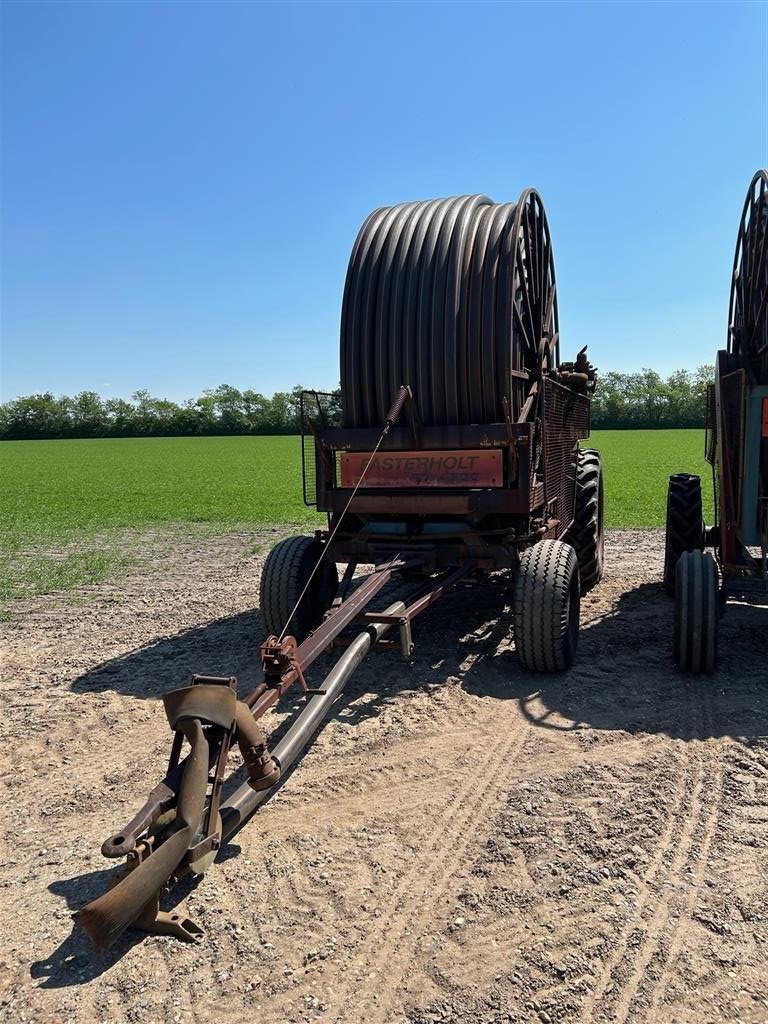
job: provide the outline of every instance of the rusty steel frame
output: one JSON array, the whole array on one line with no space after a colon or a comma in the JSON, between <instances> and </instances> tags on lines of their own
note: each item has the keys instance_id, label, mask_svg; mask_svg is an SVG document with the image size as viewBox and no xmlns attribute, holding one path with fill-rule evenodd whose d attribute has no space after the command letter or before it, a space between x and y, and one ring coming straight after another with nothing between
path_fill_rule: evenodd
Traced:
<instances>
[{"instance_id":1,"label":"rusty steel frame","mask_svg":"<svg viewBox=\"0 0 768 1024\"><path fill-rule=\"evenodd\" d=\"M746 440L744 419L746 397L749 387L746 369L734 365L735 357L723 349L716 355L714 388L715 404L716 454L713 469L715 481L717 528L709 533L707 544L711 544L721 572L721 597L724 601L730 588L738 592L749 578L766 581L766 568L764 562L768 548L764 549L762 560L757 560L742 543L742 517L739 499L743 484L743 463ZM723 393L723 382L737 375L742 376L742 399L735 414L740 418L737 425L732 420L734 412L728 409ZM734 435L739 438L738 450L734 444Z\"/></svg>"},{"instance_id":2,"label":"rusty steel frame","mask_svg":"<svg viewBox=\"0 0 768 1024\"><path fill-rule=\"evenodd\" d=\"M270 636L259 648L264 679L242 701L237 698L237 679L194 676L191 684L162 698L174 736L167 774L136 815L101 847L105 857L127 857L126 869L107 893L81 909L80 919L97 948L107 948L130 925L199 942L202 932L191 922L160 910L160 896L188 874L202 874L211 865L222 842L258 807L309 740L352 673L372 646L399 647L406 657L413 651L412 621L464 578L515 565L518 547L548 536L561 537L571 524L573 509L561 508L556 518L542 452L537 473L533 457L546 439L546 402L534 383L521 422L468 427L422 427L409 386L401 386L389 410L383 430L314 430L318 506L329 512L329 531L318 533L325 557L349 563L337 595L321 624L299 644L292 635ZM437 489L428 494L413 488L371 492L360 487L377 451L395 451L406 443L420 450L503 449L504 487ZM443 535L401 535L366 537L358 516L381 510L414 517L424 524L431 516L442 517ZM309 703L273 752L258 722L296 682ZM396 573L410 567L431 577L409 597L375 613L368 607ZM320 688L309 687L304 674L322 653L347 643L341 635L354 622L366 628L342 653ZM354 488L335 488L335 452L355 450L370 456ZM555 385L568 391L562 415L564 427L570 403L587 399L588 377L570 368L565 374L550 373ZM237 743L249 778L228 801L221 803L230 749ZM373 562L376 568L349 593L356 563ZM573 441L573 464L584 421L575 420L569 433L563 430L566 448ZM398 428L395 423L407 406L410 427ZM399 644L384 638L393 625L399 627ZM181 760L184 738L190 743L190 752ZM457 514L473 521L450 521Z\"/></svg>"},{"instance_id":3,"label":"rusty steel frame","mask_svg":"<svg viewBox=\"0 0 768 1024\"><path fill-rule=\"evenodd\" d=\"M473 559L417 588L409 597L378 612L368 610L372 601L401 569L421 567L419 559L395 557L375 568L350 595L333 606L320 626L299 645L292 636L268 638L260 647L264 679L241 702L236 699L237 679L194 675L189 690L175 691L164 699L174 735L167 773L132 820L102 844L102 854L111 859L127 857L126 868L111 889L80 912L81 920L97 948L108 948L127 926L170 934L188 941L199 942L203 931L192 922L160 910L160 897L187 875L204 873L222 844L261 804L312 736L353 671L372 646L399 646L406 656L412 649L411 622L478 567ZM244 736L251 737L259 719L297 682L309 703L272 753L264 740L259 772L246 762L251 778L227 800L221 803L229 752L235 741L244 749ZM347 647L330 671L322 687L309 688L304 674L320 655L338 645ZM173 816L184 800L194 808L177 856L159 878L160 852L182 837ZM189 700L200 694L194 705L194 716L173 721L169 707ZM197 728L202 746L181 758L184 737L192 727ZM351 642L343 641L339 634L355 623L366 628ZM392 644L383 637L394 625L400 629L400 643ZM222 702L237 709L231 720L218 712ZM141 879L152 879L152 887L142 888ZM190 781L189 771L195 772L195 782Z\"/></svg>"},{"instance_id":4,"label":"rusty steel frame","mask_svg":"<svg viewBox=\"0 0 768 1024\"><path fill-rule=\"evenodd\" d=\"M733 425L728 423L722 392L722 381L728 374L728 353L721 351L717 353L715 375L715 394L716 426L718 438L718 458L715 466L718 479L720 544L716 549L724 573L736 563L739 515L735 505L735 490L732 470L734 454L731 445Z\"/></svg>"},{"instance_id":5,"label":"rusty steel frame","mask_svg":"<svg viewBox=\"0 0 768 1024\"><path fill-rule=\"evenodd\" d=\"M717 531L712 531L711 539L721 571L723 598L730 584L737 589L749 576L765 579L768 545L763 541L762 564L753 557L742 542L742 511L741 502L746 441L745 414L747 397L752 386L768 384L768 230L768 170L762 169L755 174L749 187L742 211L733 261L726 350L719 350L716 356L714 388L715 420L713 470L716 487ZM724 393L728 381L741 374L741 399L738 409L730 408Z\"/></svg>"},{"instance_id":6,"label":"rusty steel frame","mask_svg":"<svg viewBox=\"0 0 768 1024\"><path fill-rule=\"evenodd\" d=\"M439 542L439 537L383 536L373 541L343 535L345 516L358 514L357 489L329 490L334 502L328 533L319 536L330 556L349 562L336 598L320 625L299 644L291 635L269 637L259 648L264 679L242 701L237 698L237 679L194 676L189 687L169 693L162 699L174 736L166 777L154 788L143 806L120 832L109 837L101 847L107 858L127 857L126 868L108 892L81 909L80 920L97 948L108 948L129 925L197 942L203 933L194 923L160 909L160 896L189 874L203 874L214 860L222 843L263 801L309 740L350 676L372 646L397 647L408 657L413 649L412 621L462 580L514 562L516 547L551 533L559 537L570 524L547 516L543 481L533 481L531 451L537 442L535 422L464 428L421 428L409 388L401 387L372 450L386 450L406 439L428 447L440 440L452 447L493 447L505 449L506 487L429 494L360 492L360 502L394 502L393 508L428 516L434 499L442 515L475 507L487 514L495 499L502 516L480 528L460 523ZM310 702L272 752L257 721L296 683ZM377 613L369 605L399 571L411 568L432 576L404 602L400 601ZM330 431L317 433L318 487L330 452L373 441L369 431ZM248 775L248 781L222 804L229 752L237 743ZM320 688L310 688L304 674L322 653L348 644ZM375 562L375 569L349 593L356 563ZM341 634L354 623L365 628L350 644ZM411 428L395 428L395 421L408 405ZM524 530L509 529L512 509L525 519ZM386 632L397 626L400 642L385 639ZM528 521L533 506L541 509L539 520ZM181 757L185 737L191 746L186 758Z\"/></svg>"},{"instance_id":7,"label":"rusty steel frame","mask_svg":"<svg viewBox=\"0 0 768 1024\"><path fill-rule=\"evenodd\" d=\"M194 676L191 685L166 695L162 701L174 736L167 773L135 816L101 847L107 858L127 857L126 869L108 892L81 909L80 920L96 946L106 949L130 925L198 942L202 933L192 922L160 910L160 897L188 874L203 874L221 846L268 797L313 736L349 678L373 646L399 647L406 657L413 651L412 621L465 579L516 566L520 548L547 537L562 538L574 521L578 440L589 436L589 396L596 374L582 349L574 363L558 365L559 331L551 240L541 200L533 190L525 190L516 206L510 239L514 240L514 280L525 284L507 303L521 343L502 357L510 385L499 402L494 374L482 373L492 361L495 333L481 335L482 352L459 373L457 360L439 346L432 348L433 375L451 386L420 414L409 382L400 383L382 427L338 428L305 417L302 395L302 454L305 450L304 419L313 438L317 507L328 514L328 529L317 533L323 556L348 565L337 594L320 625L300 643L287 632L290 616L280 636L269 636L259 649L264 679L242 700L237 698L237 679ZM492 486L449 486L446 477L434 477L428 486L364 488L365 476L379 452L467 452L501 451L502 480ZM296 683L308 702L272 751L258 722ZM372 602L400 571L413 568L430 577L409 595L379 611L371 610ZM437 426L430 423L471 418L455 414L468 395L483 390L480 419L503 418L503 422ZM249 778L223 801L229 752L237 744ZM339 452L363 455L355 487L336 486ZM345 647L319 687L309 687L305 674L322 653ZM355 589L349 590L358 563L375 564L375 568ZM389 380L376 379L376 397L383 411ZM350 641L343 632L357 623L363 630ZM363 373L361 389L370 393L374 377ZM293 616L309 586L311 574L292 609ZM386 516L405 520L400 534ZM365 518L385 517L368 530ZM385 637L396 626L400 642ZM302 460L305 501L307 485L306 463ZM365 414L361 420L370 424L379 417ZM182 758L185 738L190 751ZM396 425L403 413L407 425Z\"/></svg>"},{"instance_id":8,"label":"rusty steel frame","mask_svg":"<svg viewBox=\"0 0 768 1024\"><path fill-rule=\"evenodd\" d=\"M515 422L511 419L508 401L504 403L505 423L423 426L411 389L403 386L387 419L388 429L384 437L375 427L330 427L310 423L314 453L315 506L328 514L328 529L315 534L331 560L339 563L368 562L391 556L394 551L423 558L431 573L449 569L471 558L482 572L514 568L520 548L544 538L561 539L572 525L576 490L568 496L561 478L575 476L578 440L589 435L588 405L585 424L565 432L564 424L551 423L545 396L556 390L569 410L586 401L594 385L594 370L582 349L575 362L552 368L552 350L557 351L557 338L550 344L540 346L538 374L529 376L528 396ZM397 486L346 487L338 485L338 456L351 453L369 457L375 448L379 453L451 452L497 450L502 451L503 484L477 487L431 483L429 487ZM570 469L564 465L553 476L544 451L565 442L573 440ZM389 536L383 533L388 519L406 523L408 533ZM442 519L441 533L423 531L423 525ZM397 426L396 419L404 409L408 415L408 425ZM456 524L455 532L449 532L451 520ZM367 526L375 521L375 535ZM573 414L563 413L566 423Z\"/></svg>"}]
</instances>

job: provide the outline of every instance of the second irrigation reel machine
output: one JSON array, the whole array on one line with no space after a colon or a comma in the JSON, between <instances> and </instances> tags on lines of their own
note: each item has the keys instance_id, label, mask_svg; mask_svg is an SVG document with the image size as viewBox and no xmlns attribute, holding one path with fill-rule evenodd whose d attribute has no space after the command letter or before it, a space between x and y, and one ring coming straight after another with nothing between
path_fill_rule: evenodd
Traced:
<instances>
[{"instance_id":1,"label":"second irrigation reel machine","mask_svg":"<svg viewBox=\"0 0 768 1024\"><path fill-rule=\"evenodd\" d=\"M675 596L674 655L677 666L686 671L711 673L716 663L718 619L728 596L768 596L768 171L760 170L750 183L739 226L732 275L727 347L717 353L714 384L709 388L705 453L713 469L716 525L705 527L702 515L701 481L698 476L679 474L669 478L664 583Z\"/></svg>"},{"instance_id":2,"label":"second irrigation reel machine","mask_svg":"<svg viewBox=\"0 0 768 1024\"><path fill-rule=\"evenodd\" d=\"M98 947L109 946L129 924L194 940L200 930L180 915L160 911L160 896L184 876L205 872L223 841L254 811L309 740L368 650L378 644L412 652L412 621L452 587L480 585L499 569L511 574L514 636L519 658L528 670L559 671L571 665L578 639L580 594L600 579L603 558L602 481L599 454L577 446L589 432L589 399L595 375L583 351L573 363L560 364L556 287L549 229L539 194L526 189L516 203L498 205L482 195L412 203L376 210L365 222L354 245L346 280L341 329L342 422L335 424L323 395L304 393L304 498L328 514L327 530L281 541L267 557L261 580L261 610L269 636L260 647L264 681L250 694L238 700L236 680L200 677L163 699L174 738L168 773L135 817L101 847L107 857L127 857L126 870L110 891L81 910L81 921ZM309 701L280 742L271 750L257 720L295 683ZM239 746L248 778L227 797L226 761L231 747ZM337 648L343 651L319 685L309 686L306 672L319 655ZM383 610L371 609L386 584L400 580L402 588ZM340 582L336 564L347 565Z\"/></svg>"}]
</instances>

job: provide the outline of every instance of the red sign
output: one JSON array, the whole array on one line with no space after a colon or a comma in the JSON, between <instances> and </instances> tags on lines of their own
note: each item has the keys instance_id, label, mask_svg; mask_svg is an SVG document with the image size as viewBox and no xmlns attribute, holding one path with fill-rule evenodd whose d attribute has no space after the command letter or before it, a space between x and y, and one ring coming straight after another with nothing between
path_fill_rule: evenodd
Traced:
<instances>
[{"instance_id":1,"label":"red sign","mask_svg":"<svg viewBox=\"0 0 768 1024\"><path fill-rule=\"evenodd\" d=\"M364 471L363 488L428 487L454 487L458 488L499 487L503 485L503 470L502 451L498 449L479 450L378 452L365 472L365 467L371 457L371 452L340 453L341 487L348 488L356 486Z\"/></svg>"},{"instance_id":2,"label":"red sign","mask_svg":"<svg viewBox=\"0 0 768 1024\"><path fill-rule=\"evenodd\" d=\"M764 398L762 402L762 427L761 436L764 438L768 438L768 398Z\"/></svg>"}]
</instances>

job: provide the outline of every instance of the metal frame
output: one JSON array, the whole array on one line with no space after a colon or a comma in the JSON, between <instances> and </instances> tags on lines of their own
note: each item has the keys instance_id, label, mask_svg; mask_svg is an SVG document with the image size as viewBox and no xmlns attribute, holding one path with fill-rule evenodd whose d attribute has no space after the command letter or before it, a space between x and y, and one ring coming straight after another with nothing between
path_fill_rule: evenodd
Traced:
<instances>
[{"instance_id":1,"label":"metal frame","mask_svg":"<svg viewBox=\"0 0 768 1024\"><path fill-rule=\"evenodd\" d=\"M190 688L166 696L166 709L188 700L192 690L199 694L193 717L171 720L175 734L167 773L132 820L102 844L102 853L109 858L127 857L126 869L109 891L81 911L82 922L97 948L107 948L127 926L171 934L189 941L199 941L203 931L192 922L160 911L160 897L188 875L204 873L221 845L256 810L309 741L365 654L374 646L396 646L407 656L413 651L412 621L452 588L475 573L478 564L470 558L452 571L428 580L407 598L379 611L368 611L369 606L397 572L405 568L425 568L421 560L396 557L376 567L347 597L335 603L320 626L299 645L292 636L268 638L259 648L264 679L241 701L236 701L237 679L194 676ZM271 753L256 723L297 682L309 703ZM222 803L229 752L236 741L242 750L259 746L258 757L245 761L251 778ZM180 830L172 809L194 804L192 833L174 861L161 867L159 853ZM319 689L309 687L304 674L320 655L336 646L345 649ZM189 738L191 725L202 729L204 754L194 748L181 760L184 735ZM339 635L355 622L366 629L350 642ZM400 630L400 641L393 644L383 638L394 625ZM199 758L204 755L207 768L200 769ZM229 716L230 705L237 710Z\"/></svg>"},{"instance_id":2,"label":"metal frame","mask_svg":"<svg viewBox=\"0 0 768 1024\"><path fill-rule=\"evenodd\" d=\"M721 575L721 598L725 600L729 589L743 590L745 581L758 581L768 589L768 508L765 497L759 493L760 461L768 447L768 439L761 437L761 406L768 393L768 386L754 383L743 364L743 358L721 349L717 354L714 385L716 430L714 447L707 454L713 465L717 521L715 528L708 533L708 540L713 546ZM738 398L735 402L726 398L725 389L738 386ZM761 549L757 559L750 553L749 547Z\"/></svg>"},{"instance_id":3,"label":"metal frame","mask_svg":"<svg viewBox=\"0 0 768 1024\"><path fill-rule=\"evenodd\" d=\"M240 701L235 678L193 677L191 685L167 694L162 701L174 736L167 774L122 831L106 839L101 851L109 858L127 857L126 869L109 891L80 911L81 922L98 948L108 947L130 924L198 942L202 931L189 921L160 910L160 897L185 876L205 872L222 844L268 796L313 735L363 657L375 646L399 648L406 657L413 651L413 621L455 586L517 565L521 548L544 538L564 538L575 518L578 441L589 436L589 398L596 376L583 348L573 363L559 364L558 308L551 237L541 198L526 188L515 205L498 205L461 260L471 259L459 274L446 247L454 236L468 237L469 221L457 219L491 203L484 196L435 201L441 229L428 233L428 260L415 277L409 264L404 277L413 287L394 287L375 297L368 265L360 273L366 287L346 287L342 313L341 361L345 422L360 429L345 429L330 421L323 394L305 391L300 398L303 499L328 515L328 528L317 533L321 553L286 618L280 612L282 635L268 637L259 648L263 680ZM300 642L286 632L324 558L347 565L337 594L318 627ZM431 479L417 478L415 486L372 487L376 477L365 478L379 452L428 453ZM298 686L307 704L273 750L258 723L287 691ZM470 451L502 453L486 477L443 474L431 464L448 462L441 453ZM393 329L389 354L408 352L407 358L376 368L374 354L383 350L370 307L387 301ZM426 578L413 592L377 611L373 603L395 576L409 571ZM224 800L232 745L238 746L249 778ZM309 685L306 674L322 653L342 651L319 687ZM338 455L349 451L361 455L352 487L339 485ZM347 282L357 281L357 258L376 237L364 226L352 254ZM353 588L356 565L372 564L375 568ZM459 279L474 285L456 296ZM382 216L399 217L405 208L400 205ZM363 630L351 639L346 631L356 624ZM443 316L456 298L455 317ZM398 640L386 638L396 626Z\"/></svg>"},{"instance_id":4,"label":"metal frame","mask_svg":"<svg viewBox=\"0 0 768 1024\"><path fill-rule=\"evenodd\" d=\"M105 857L127 857L126 869L112 888L79 912L83 925L98 948L108 947L130 925L199 942L202 932L194 923L160 911L160 897L186 875L204 873L224 841L257 809L310 739L356 667L372 646L398 647L406 657L413 651L412 621L458 583L516 563L519 547L546 536L561 537L573 522L575 493L564 486L572 472L574 484L579 437L588 435L588 393L593 374L582 351L576 363L557 372L549 369L547 348L540 378L533 382L519 422L463 427L423 427L409 387L400 387L381 431L336 429L309 422L314 441L318 507L329 513L328 530L316 534L324 546L322 556L348 563L337 595L321 624L299 644L292 635L270 636L259 648L264 680L240 701L235 678L194 677L190 686L164 696L164 705L174 736L168 772L137 814L101 847ZM493 447L504 451L504 486L479 488L396 489L379 492L363 488L364 475L353 489L336 487L335 461L337 451L360 451L373 457L378 451L462 450ZM258 721L297 682L309 704L271 752ZM371 604L396 573L409 569L429 577L413 594L379 611L370 611ZM249 779L222 803L229 752L238 744ZM305 674L319 656L336 647L346 647L319 688L309 687ZM354 589L350 588L357 563L374 563L375 569ZM366 628L351 642L341 634L355 622ZM384 638L394 625L400 630L398 643ZM559 445L557 459L544 457L550 445ZM395 426L406 409L409 427ZM191 746L187 757L180 760L185 737ZM547 394L551 393L553 410L548 421Z\"/></svg>"},{"instance_id":5,"label":"metal frame","mask_svg":"<svg viewBox=\"0 0 768 1024\"><path fill-rule=\"evenodd\" d=\"M713 466L718 522L708 539L714 544L722 576L723 599L728 585L742 587L745 579L761 579L768 588L768 438L761 435L761 405L768 392L768 171L762 170L755 175L748 190L739 226L733 264L726 350L717 352L714 385L715 429L708 428L707 457ZM755 558L750 549L761 548L761 558Z\"/></svg>"},{"instance_id":6,"label":"metal frame","mask_svg":"<svg viewBox=\"0 0 768 1024\"><path fill-rule=\"evenodd\" d=\"M328 529L315 534L334 562L374 562L401 551L422 559L430 573L448 569L471 557L483 572L514 567L521 547L543 538L561 538L572 525L575 507L575 483L578 441L589 436L589 392L595 375L583 351L575 363L552 370L548 345L542 351L539 375L529 383L529 392L517 422L445 426L423 426L410 389L400 408L407 410L408 426L392 425L383 440L376 428L320 428L309 422L302 435L313 434L315 448L316 507L328 514ZM492 487L400 487L352 489L338 485L337 459L338 453L370 454L378 445L380 452L412 454L434 451L500 450L503 454L503 485ZM557 466L545 455L554 451L559 452ZM561 423L553 419L559 410Z\"/></svg>"}]
</instances>

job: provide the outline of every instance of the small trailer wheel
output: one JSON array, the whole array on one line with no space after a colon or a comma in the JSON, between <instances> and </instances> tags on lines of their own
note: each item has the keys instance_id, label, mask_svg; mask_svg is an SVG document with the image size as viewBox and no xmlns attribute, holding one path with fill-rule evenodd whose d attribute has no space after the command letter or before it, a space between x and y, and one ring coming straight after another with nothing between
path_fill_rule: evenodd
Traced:
<instances>
[{"instance_id":1,"label":"small trailer wheel","mask_svg":"<svg viewBox=\"0 0 768 1024\"><path fill-rule=\"evenodd\" d=\"M262 571L260 589L260 606L267 633L274 636L280 634L320 559L320 563L299 606L290 622L289 632L300 642L319 625L332 602L338 588L338 573L335 564L325 555L322 544L314 538L303 536L285 538L270 551Z\"/></svg>"},{"instance_id":2,"label":"small trailer wheel","mask_svg":"<svg viewBox=\"0 0 768 1024\"><path fill-rule=\"evenodd\" d=\"M553 540L542 540L523 552L515 580L513 594L514 637L518 656L525 669L541 672L556 672L565 670L573 663L578 640L580 601L580 582L577 556L570 544Z\"/></svg>"},{"instance_id":3,"label":"small trailer wheel","mask_svg":"<svg viewBox=\"0 0 768 1024\"><path fill-rule=\"evenodd\" d=\"M703 548L704 538L704 526L702 512L701 477L689 474L676 474L669 477L668 487L665 544L664 581L668 593L675 594L677 561L684 552Z\"/></svg>"},{"instance_id":4,"label":"small trailer wheel","mask_svg":"<svg viewBox=\"0 0 768 1024\"><path fill-rule=\"evenodd\" d=\"M716 657L719 608L718 584L716 567L712 555L699 549L682 553L677 563L676 572L675 607L673 649L675 662L681 671L697 673L702 672L710 673L714 670Z\"/></svg>"}]
</instances>

